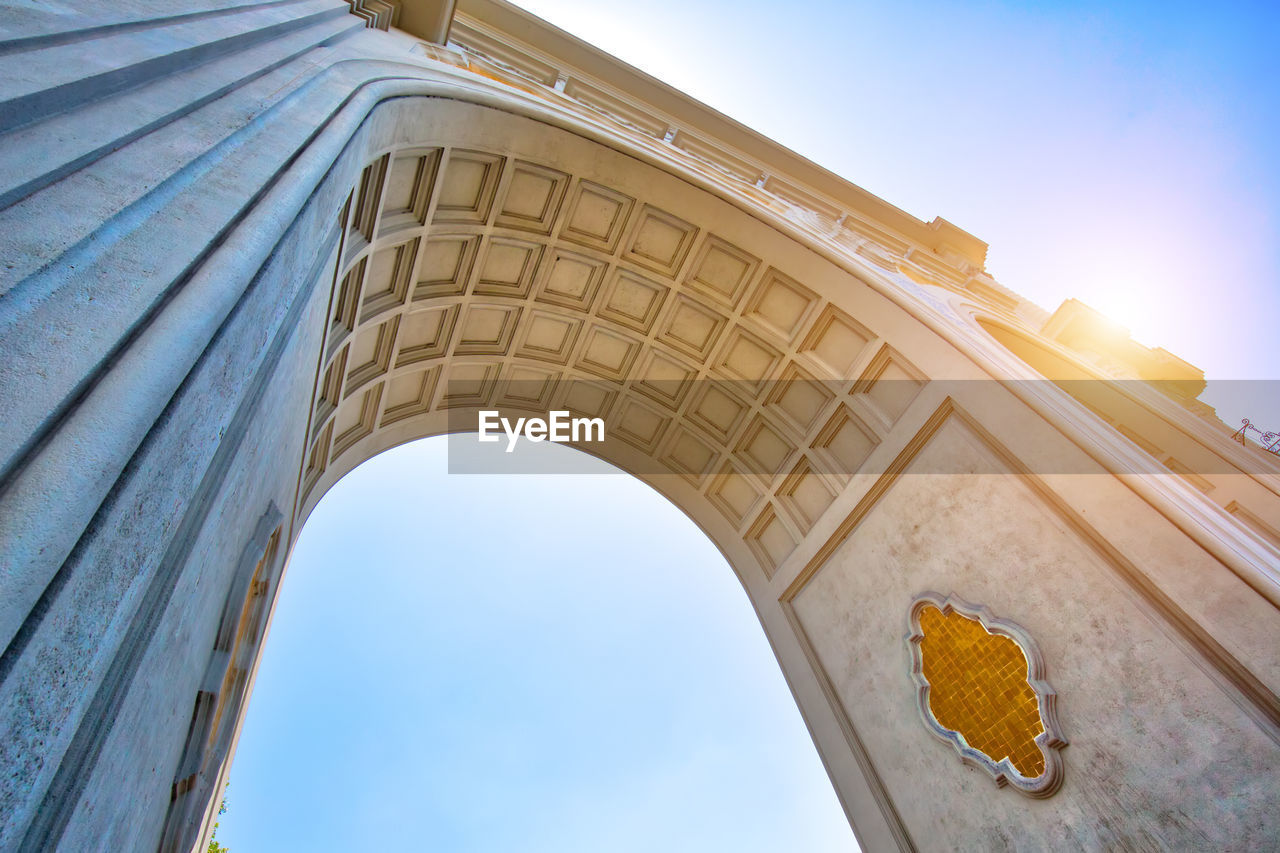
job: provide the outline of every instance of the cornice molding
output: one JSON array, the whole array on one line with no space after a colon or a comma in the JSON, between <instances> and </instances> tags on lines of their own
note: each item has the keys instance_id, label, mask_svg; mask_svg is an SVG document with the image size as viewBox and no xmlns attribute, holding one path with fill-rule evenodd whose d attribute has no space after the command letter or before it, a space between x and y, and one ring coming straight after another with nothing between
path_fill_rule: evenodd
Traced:
<instances>
[{"instance_id":1,"label":"cornice molding","mask_svg":"<svg viewBox=\"0 0 1280 853\"><path fill-rule=\"evenodd\" d=\"M940 217L926 223L691 97L503 0L458 0L454 41L500 63L515 68L541 84L567 96L598 100L600 108L633 107L670 123L664 140L691 154L712 160L723 170L733 175L746 166L756 174L736 176L743 181L800 207L834 214L834 227L859 234L869 227L872 239L888 237L890 243L905 241L902 252L917 244L946 265L963 269L961 279L983 270L988 244ZM556 73L544 80L524 66L548 69ZM583 91L573 95L575 80Z\"/></svg>"}]
</instances>

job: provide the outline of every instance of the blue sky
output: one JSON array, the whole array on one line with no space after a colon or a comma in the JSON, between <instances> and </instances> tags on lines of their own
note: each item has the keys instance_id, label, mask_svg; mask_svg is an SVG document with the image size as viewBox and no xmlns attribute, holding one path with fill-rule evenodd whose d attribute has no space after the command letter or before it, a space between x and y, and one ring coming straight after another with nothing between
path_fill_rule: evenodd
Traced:
<instances>
[{"instance_id":1,"label":"blue sky","mask_svg":"<svg viewBox=\"0 0 1280 853\"><path fill-rule=\"evenodd\" d=\"M749 604L724 560L687 519L648 488L627 477L446 476L443 439L394 450L352 473L324 499L305 529L289 571L233 771L228 810L218 837L233 850L847 850L853 840ZM1115 316L1144 344L1163 347L1205 369L1211 379L1275 379L1280 295L1280 53L1274 49L1280 6L1263 3L829 3L525 0L521 5L794 149L924 220L941 215L990 243L989 268L1004 284L1051 309L1072 295ZM1260 384L1221 411L1229 421L1246 415L1280 429L1280 402Z\"/></svg>"},{"instance_id":2,"label":"blue sky","mask_svg":"<svg viewBox=\"0 0 1280 853\"><path fill-rule=\"evenodd\" d=\"M840 851L856 849L853 836L745 594L724 559L706 537L667 500L627 475L448 476L445 438L435 438L391 450L355 470L322 500L305 527L288 570L237 755L218 839L235 853L294 850L589 851ZM552 445L523 444L516 454L577 454Z\"/></svg>"}]
</instances>

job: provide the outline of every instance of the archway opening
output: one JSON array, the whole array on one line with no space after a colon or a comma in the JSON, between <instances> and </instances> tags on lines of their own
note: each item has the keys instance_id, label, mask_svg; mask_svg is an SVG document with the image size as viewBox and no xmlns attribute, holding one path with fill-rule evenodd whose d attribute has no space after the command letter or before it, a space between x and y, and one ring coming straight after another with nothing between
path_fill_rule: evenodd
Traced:
<instances>
[{"instance_id":1,"label":"archway opening","mask_svg":"<svg viewBox=\"0 0 1280 853\"><path fill-rule=\"evenodd\" d=\"M317 504L296 545L240 741L219 840L237 853L258 849L679 850L857 849L850 828L747 597L723 556L687 516L649 486L599 461L592 465L616 476L446 475L447 437L395 447L354 469ZM580 454L577 450L522 444L520 454Z\"/></svg>"}]
</instances>

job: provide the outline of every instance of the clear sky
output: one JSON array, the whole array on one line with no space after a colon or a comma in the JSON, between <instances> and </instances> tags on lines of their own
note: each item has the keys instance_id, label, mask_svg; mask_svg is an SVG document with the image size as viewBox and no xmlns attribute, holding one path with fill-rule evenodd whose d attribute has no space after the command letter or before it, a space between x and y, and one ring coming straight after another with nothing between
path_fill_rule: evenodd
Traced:
<instances>
[{"instance_id":1,"label":"clear sky","mask_svg":"<svg viewBox=\"0 0 1280 853\"><path fill-rule=\"evenodd\" d=\"M463 476L446 474L446 438L436 438L390 450L352 472L321 501L304 529L286 576L231 776L228 805L216 838L234 853L261 851L583 851L849 851L857 845L745 593L719 551L673 504L628 475ZM525 443L516 454L578 455L568 448Z\"/></svg>"},{"instance_id":2,"label":"clear sky","mask_svg":"<svg viewBox=\"0 0 1280 853\"><path fill-rule=\"evenodd\" d=\"M612 477L451 477L443 473L443 440L406 447L365 464L327 495L304 531L289 572L239 750L220 839L236 853L264 850L846 850L852 837L752 611L722 557L680 513L636 480ZM520 5L741 121L924 220L940 215L991 243L988 268L1001 282L1051 310L1072 295L1114 316L1147 345L1164 347L1221 379L1276 379L1280 287L1280 3L843 2L523 0ZM1228 421L1246 415L1280 429L1276 386L1258 382L1221 410Z\"/></svg>"}]
</instances>

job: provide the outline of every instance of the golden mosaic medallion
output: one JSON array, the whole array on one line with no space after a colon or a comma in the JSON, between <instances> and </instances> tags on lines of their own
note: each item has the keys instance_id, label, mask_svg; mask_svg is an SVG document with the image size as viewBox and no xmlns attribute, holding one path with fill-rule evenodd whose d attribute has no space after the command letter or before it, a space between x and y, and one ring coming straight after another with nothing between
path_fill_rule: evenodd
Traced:
<instances>
[{"instance_id":1,"label":"golden mosaic medallion","mask_svg":"<svg viewBox=\"0 0 1280 853\"><path fill-rule=\"evenodd\" d=\"M1059 750L1066 745L1056 722L1056 695L1044 678L1044 664L1033 641L1019 625L994 617L987 608L975 607L953 596L946 598L931 592L918 596L910 609L907 643L912 653L912 676L917 685L918 708L929 730L953 746L965 763L985 769L999 786L1009 785L1032 797L1048 797L1061 785L1062 765Z\"/></svg>"}]
</instances>

